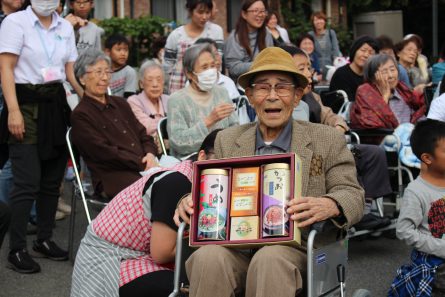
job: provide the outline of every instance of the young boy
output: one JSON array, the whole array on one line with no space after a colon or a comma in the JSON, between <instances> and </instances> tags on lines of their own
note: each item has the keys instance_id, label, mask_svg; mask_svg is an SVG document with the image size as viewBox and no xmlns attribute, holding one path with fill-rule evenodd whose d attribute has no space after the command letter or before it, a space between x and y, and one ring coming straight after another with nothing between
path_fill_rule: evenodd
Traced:
<instances>
[{"instance_id":1,"label":"young boy","mask_svg":"<svg viewBox=\"0 0 445 297\"><path fill-rule=\"evenodd\" d=\"M105 40L105 53L110 57L112 64L112 71L113 71L110 84L111 92L112 96L118 96L126 98L136 93L138 86L137 73L132 67L126 64L129 56L129 42L125 36L119 35L112 35Z\"/></svg>"},{"instance_id":2,"label":"young boy","mask_svg":"<svg viewBox=\"0 0 445 297\"><path fill-rule=\"evenodd\" d=\"M410 141L413 152L422 162L422 169L419 177L408 185L403 198L403 202L397 224L397 237L413 247L413 251L411 255L412 265L404 265L397 272L397 276L392 285L388 296L445 296L445 171L445 122L428 119L418 123L412 133Z\"/></svg>"},{"instance_id":3,"label":"young boy","mask_svg":"<svg viewBox=\"0 0 445 297\"><path fill-rule=\"evenodd\" d=\"M70 8L73 13L66 16L65 19L71 22L74 28L75 33L76 37L76 44L79 56L83 52L91 48L98 50L102 50L101 41L101 37L104 33L104 30L92 22L89 22L89 16L91 11L94 7L94 0L70 0Z\"/></svg>"}]
</instances>

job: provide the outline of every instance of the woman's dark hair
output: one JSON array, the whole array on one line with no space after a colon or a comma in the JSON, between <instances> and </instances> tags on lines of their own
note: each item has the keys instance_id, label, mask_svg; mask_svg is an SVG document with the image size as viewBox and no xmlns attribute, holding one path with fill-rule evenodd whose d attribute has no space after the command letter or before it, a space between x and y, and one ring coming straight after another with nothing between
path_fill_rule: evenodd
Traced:
<instances>
[{"instance_id":1,"label":"woman's dark hair","mask_svg":"<svg viewBox=\"0 0 445 297\"><path fill-rule=\"evenodd\" d=\"M267 17L265 18L265 22L266 26L267 24L272 16L272 14L273 16L274 14L277 19L277 24L280 25L281 25L281 17L278 11L274 10L270 10L272 11L269 11Z\"/></svg>"},{"instance_id":2,"label":"woman's dark hair","mask_svg":"<svg viewBox=\"0 0 445 297\"><path fill-rule=\"evenodd\" d=\"M253 49L250 48L250 45L248 33L248 25L246 20L242 17L240 12L240 15L235 29L235 33L241 46L245 49L248 55L253 58ZM267 35L266 26L266 22L264 21L263 25L258 29L257 40L258 49L259 51L263 50L266 46L266 33ZM245 14L251 5L252 6L255 2L260 1L265 5L266 11L268 7L266 2L262 0L244 0L243 4L241 9Z\"/></svg>"},{"instance_id":3,"label":"woman's dark hair","mask_svg":"<svg viewBox=\"0 0 445 297\"><path fill-rule=\"evenodd\" d=\"M404 40L410 40L410 41L415 43L419 51L421 51L422 50L424 45L422 37L416 34L409 34L404 37Z\"/></svg>"},{"instance_id":4,"label":"woman's dark hair","mask_svg":"<svg viewBox=\"0 0 445 297\"><path fill-rule=\"evenodd\" d=\"M394 44L392 40L389 36L385 35L381 35L375 39L377 40L377 41L379 45L380 50L385 49L389 49L387 48L394 50Z\"/></svg>"},{"instance_id":5,"label":"woman's dark hair","mask_svg":"<svg viewBox=\"0 0 445 297\"><path fill-rule=\"evenodd\" d=\"M418 122L413 130L410 138L410 142L412 150L416 157L420 159L422 154L427 153L434 156L434 151L439 141L445 139L445 122L437 120L430 119L426 119L426 120Z\"/></svg>"},{"instance_id":6,"label":"woman's dark hair","mask_svg":"<svg viewBox=\"0 0 445 297\"><path fill-rule=\"evenodd\" d=\"M307 33L303 33L299 35L296 40L295 43L297 47L300 47L301 42L305 39L310 39L314 45L315 47L315 42L314 38L311 34Z\"/></svg>"},{"instance_id":7,"label":"woman's dark hair","mask_svg":"<svg viewBox=\"0 0 445 297\"><path fill-rule=\"evenodd\" d=\"M212 45L216 48L217 48L217 44L215 40L211 38L198 38L200 39L196 40L194 44L199 44L208 43Z\"/></svg>"},{"instance_id":8,"label":"woman's dark hair","mask_svg":"<svg viewBox=\"0 0 445 297\"><path fill-rule=\"evenodd\" d=\"M211 0L187 0L186 2L186 6L185 6L189 13L190 14L192 14L193 10L195 10L198 6L202 5L209 9L211 11L213 8L213 1Z\"/></svg>"},{"instance_id":9,"label":"woman's dark hair","mask_svg":"<svg viewBox=\"0 0 445 297\"><path fill-rule=\"evenodd\" d=\"M153 41L152 45L152 49L153 57L156 58L157 58L159 53L161 49L165 48L167 37L165 36L160 36Z\"/></svg>"}]
</instances>

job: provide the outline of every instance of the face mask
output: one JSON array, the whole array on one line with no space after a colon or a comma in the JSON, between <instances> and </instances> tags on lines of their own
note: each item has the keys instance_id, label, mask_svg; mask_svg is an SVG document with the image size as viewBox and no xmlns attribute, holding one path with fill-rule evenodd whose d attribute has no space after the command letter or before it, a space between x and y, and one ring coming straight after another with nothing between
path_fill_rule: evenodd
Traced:
<instances>
[{"instance_id":1,"label":"face mask","mask_svg":"<svg viewBox=\"0 0 445 297\"><path fill-rule=\"evenodd\" d=\"M196 76L197 74L198 82L198 87L203 91L210 91L214 86L217 83L218 75L216 68L211 68L199 73L195 73Z\"/></svg>"},{"instance_id":2,"label":"face mask","mask_svg":"<svg viewBox=\"0 0 445 297\"><path fill-rule=\"evenodd\" d=\"M51 15L58 7L59 3L59 0L31 0L31 4L33 9L38 15L46 17Z\"/></svg>"}]
</instances>

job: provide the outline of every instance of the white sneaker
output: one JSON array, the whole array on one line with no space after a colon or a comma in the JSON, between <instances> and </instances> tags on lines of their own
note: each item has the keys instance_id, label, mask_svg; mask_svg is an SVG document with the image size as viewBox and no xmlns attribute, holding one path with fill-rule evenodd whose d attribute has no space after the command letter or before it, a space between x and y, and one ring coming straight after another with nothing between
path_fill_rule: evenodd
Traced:
<instances>
[{"instance_id":1,"label":"white sneaker","mask_svg":"<svg viewBox=\"0 0 445 297\"><path fill-rule=\"evenodd\" d=\"M64 214L69 215L71 214L71 206L64 201L60 196L58 202L57 210L64 213Z\"/></svg>"}]
</instances>

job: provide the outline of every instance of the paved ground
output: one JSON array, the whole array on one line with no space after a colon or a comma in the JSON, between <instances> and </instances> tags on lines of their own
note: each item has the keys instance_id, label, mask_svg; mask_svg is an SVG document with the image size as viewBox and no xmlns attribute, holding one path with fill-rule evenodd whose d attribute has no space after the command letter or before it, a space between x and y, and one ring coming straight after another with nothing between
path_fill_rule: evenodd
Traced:
<instances>
[{"instance_id":1,"label":"paved ground","mask_svg":"<svg viewBox=\"0 0 445 297\"><path fill-rule=\"evenodd\" d=\"M408 260L409 250L405 245L396 239L381 237L377 239L356 238L350 240L349 248L349 267L347 273L347 282L348 296L351 296L353 291L358 288L366 288L372 292L372 296L377 297L385 296L397 268ZM43 296L58 297L69 296L72 270L72 264L68 262L55 262L43 259L37 259L42 269L41 273L30 275L21 275L9 269L5 268L8 242L6 238L0 254L0 297L39 297ZM55 241L67 248L68 240L69 217L58 223L54 231ZM79 201L75 237L75 247L77 248L82 235L86 227L86 219ZM35 236L29 236L29 247L31 243Z\"/></svg>"}]
</instances>

